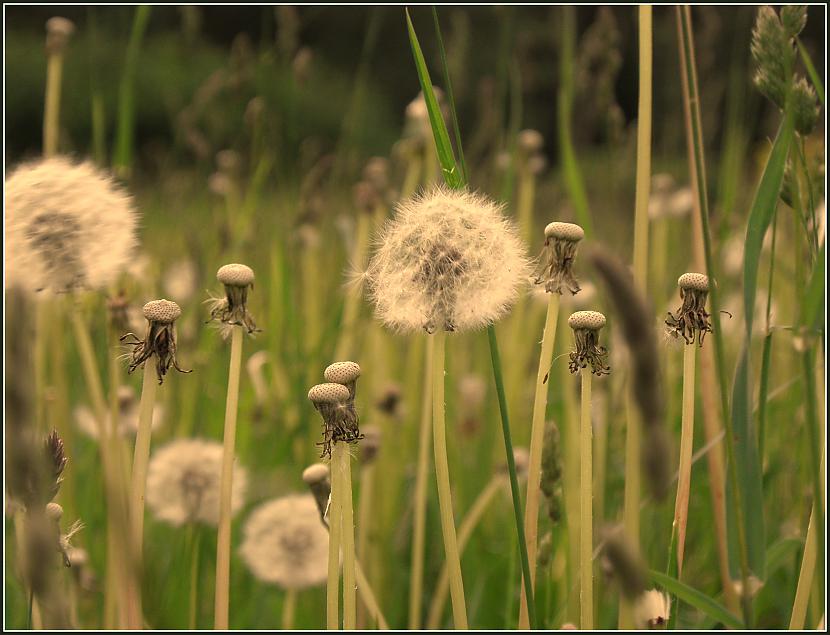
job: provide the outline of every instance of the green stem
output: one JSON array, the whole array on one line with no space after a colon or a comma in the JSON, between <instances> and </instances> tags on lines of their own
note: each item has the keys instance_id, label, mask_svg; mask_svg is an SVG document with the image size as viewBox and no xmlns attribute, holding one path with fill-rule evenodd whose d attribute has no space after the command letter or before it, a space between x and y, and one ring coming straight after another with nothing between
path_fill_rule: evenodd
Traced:
<instances>
[{"instance_id":1,"label":"green stem","mask_svg":"<svg viewBox=\"0 0 830 635\"><path fill-rule=\"evenodd\" d=\"M282 610L282 615L281 626L283 631L294 631L294 620L296 609L297 591L294 589L286 589Z\"/></svg>"},{"instance_id":2,"label":"green stem","mask_svg":"<svg viewBox=\"0 0 830 635\"><path fill-rule=\"evenodd\" d=\"M340 556L342 519L341 508L342 493L341 474L332 456L331 483L330 500L328 514L329 542L327 590L327 630L339 630L339 592L340 570Z\"/></svg>"},{"instance_id":3,"label":"green stem","mask_svg":"<svg viewBox=\"0 0 830 635\"><path fill-rule=\"evenodd\" d=\"M196 629L198 610L198 598L200 554L201 532L199 527L193 522L190 526L191 547L190 552L191 560L189 598L189 614L188 627L191 631Z\"/></svg>"},{"instance_id":4,"label":"green stem","mask_svg":"<svg viewBox=\"0 0 830 635\"><path fill-rule=\"evenodd\" d=\"M235 448L242 350L242 343L244 332L242 326L232 326L230 363L224 425L223 455L220 485L219 516L216 563L215 616L214 629L226 631L229 627L230 563L232 504L233 466L235 459Z\"/></svg>"},{"instance_id":5,"label":"green stem","mask_svg":"<svg viewBox=\"0 0 830 635\"><path fill-rule=\"evenodd\" d=\"M49 54L47 65L47 75L45 105L43 135L44 135L43 148L44 157L48 158L57 154L59 138L59 118L62 75L64 56L63 51Z\"/></svg>"},{"instance_id":6,"label":"green stem","mask_svg":"<svg viewBox=\"0 0 830 635\"><path fill-rule=\"evenodd\" d=\"M592 553L593 549L592 486L592 432L591 409L591 384L592 377L590 368L583 368L581 372L581 407L580 430L580 521L581 525L580 546L580 626L581 630L593 630L593 562Z\"/></svg>"},{"instance_id":7,"label":"green stem","mask_svg":"<svg viewBox=\"0 0 830 635\"><path fill-rule=\"evenodd\" d=\"M341 508L341 540L343 556L343 630L352 630L356 629L356 603L355 560L354 527L350 456L347 444L343 441L335 443L334 454L335 468L340 471L340 478L342 485Z\"/></svg>"},{"instance_id":8,"label":"green stem","mask_svg":"<svg viewBox=\"0 0 830 635\"><path fill-rule=\"evenodd\" d=\"M529 561L524 531L523 516L511 436L508 411L504 388L498 345L494 327L492 324L487 327L494 379L496 386L509 474L516 527L521 560L523 580L531 580ZM532 584L525 584L525 596L528 609L530 628L534 630L537 628L536 611Z\"/></svg>"}]
</instances>

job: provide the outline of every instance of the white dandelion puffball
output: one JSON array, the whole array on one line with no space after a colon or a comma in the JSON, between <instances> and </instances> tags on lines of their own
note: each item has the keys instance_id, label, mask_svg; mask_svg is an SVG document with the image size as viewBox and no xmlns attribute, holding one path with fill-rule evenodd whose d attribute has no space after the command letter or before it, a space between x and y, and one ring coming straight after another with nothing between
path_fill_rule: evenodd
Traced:
<instances>
[{"instance_id":1,"label":"white dandelion puffball","mask_svg":"<svg viewBox=\"0 0 830 635\"><path fill-rule=\"evenodd\" d=\"M641 629L656 629L664 626L670 617L670 603L667 595L655 589L651 589L642 593L634 604L634 620L637 627Z\"/></svg>"},{"instance_id":2,"label":"white dandelion puffball","mask_svg":"<svg viewBox=\"0 0 830 635\"><path fill-rule=\"evenodd\" d=\"M251 513L244 527L240 554L253 575L261 581L276 584L285 589L302 589L320 585L327 580L329 534L320 520L320 513L312 494L293 494L266 502Z\"/></svg>"},{"instance_id":3,"label":"white dandelion puffball","mask_svg":"<svg viewBox=\"0 0 830 635\"><path fill-rule=\"evenodd\" d=\"M137 215L130 197L112 178L89 162L75 163L63 156L23 164L5 180L6 212L6 250L7 284L34 291L46 290L61 292L82 288L100 289L109 285L130 262L136 242Z\"/></svg>"},{"instance_id":4,"label":"white dandelion puffball","mask_svg":"<svg viewBox=\"0 0 830 635\"><path fill-rule=\"evenodd\" d=\"M436 329L463 331L485 327L502 317L514 303L529 272L526 251L513 224L504 216L502 206L482 195L440 187L398 203L394 217L387 222L376 239L376 247L365 275L369 295L375 306L376 316L390 328L400 331L412 331L423 328L431 333Z\"/></svg>"},{"instance_id":5,"label":"white dandelion puffball","mask_svg":"<svg viewBox=\"0 0 830 635\"><path fill-rule=\"evenodd\" d=\"M170 442L153 453L148 468L146 491L146 503L157 518L178 527L186 523L199 522L210 525L217 525L219 516L220 480L222 464L223 443L204 439L181 439ZM232 498L232 512L237 512L243 504L247 483L247 471L235 462L233 473Z\"/></svg>"},{"instance_id":6,"label":"white dandelion puffball","mask_svg":"<svg viewBox=\"0 0 830 635\"><path fill-rule=\"evenodd\" d=\"M118 407L119 411L116 431L119 436L126 437L133 437L137 434L139 419L139 402L134 389L129 386L123 385L118 388ZM80 431L93 440L99 440L99 424L91 408L85 405L79 405L73 411L73 416ZM164 406L159 403L155 403L153 409L152 431L155 432L163 426L165 415ZM108 411L105 418L106 429L111 429L111 417Z\"/></svg>"}]
</instances>

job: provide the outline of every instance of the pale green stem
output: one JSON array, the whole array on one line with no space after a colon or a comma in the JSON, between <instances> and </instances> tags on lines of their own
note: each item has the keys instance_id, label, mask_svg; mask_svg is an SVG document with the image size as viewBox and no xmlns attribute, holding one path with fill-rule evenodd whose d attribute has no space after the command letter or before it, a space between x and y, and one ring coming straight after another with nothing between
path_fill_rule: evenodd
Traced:
<instances>
[{"instance_id":1,"label":"pale green stem","mask_svg":"<svg viewBox=\"0 0 830 635\"><path fill-rule=\"evenodd\" d=\"M342 487L341 502L341 541L343 557L343 630L354 630L356 626L356 596L354 526L351 476L350 455L347 442L335 442L334 450L335 469L339 470Z\"/></svg>"},{"instance_id":2,"label":"pale green stem","mask_svg":"<svg viewBox=\"0 0 830 635\"><path fill-rule=\"evenodd\" d=\"M446 332L439 329L429 337L433 348L432 373L433 434L435 466L442 531L450 582L450 589L455 629L466 630L468 626L461 568L453 513L446 440L445 405L445 354Z\"/></svg>"},{"instance_id":3,"label":"pale green stem","mask_svg":"<svg viewBox=\"0 0 830 635\"><path fill-rule=\"evenodd\" d=\"M480 522L486 510L496 494L503 485L503 479L495 475L477 497L459 526L458 533L458 551L463 552L473 532ZM449 591L449 579L446 561L442 566L430 605L427 622L427 630L439 630L440 621Z\"/></svg>"},{"instance_id":4,"label":"pale green stem","mask_svg":"<svg viewBox=\"0 0 830 635\"><path fill-rule=\"evenodd\" d=\"M592 560L593 538L592 515L592 440L591 401L591 368L583 368L581 372L580 462L580 522L581 526L580 541L580 626L582 630L593 630L593 573Z\"/></svg>"},{"instance_id":5,"label":"pale green stem","mask_svg":"<svg viewBox=\"0 0 830 635\"><path fill-rule=\"evenodd\" d=\"M340 570L340 558L342 518L341 509L342 494L341 473L333 456L331 462L332 466L331 473L331 490L328 514L329 536L328 576L327 581L327 630L339 630L339 592ZM337 452L337 443L333 451Z\"/></svg>"},{"instance_id":6,"label":"pale green stem","mask_svg":"<svg viewBox=\"0 0 830 635\"><path fill-rule=\"evenodd\" d=\"M545 418L549 385L548 380L552 361L559 311L560 293L554 292L549 294L546 319L543 334L536 382L532 417L531 436L529 451L528 476L524 526L530 572L530 583L535 586L536 574L536 560L538 536L538 520L540 492L542 454L544 438ZM523 578L522 583L521 604L518 628L524 630L530 627Z\"/></svg>"},{"instance_id":7,"label":"pale green stem","mask_svg":"<svg viewBox=\"0 0 830 635\"><path fill-rule=\"evenodd\" d=\"M282 610L282 615L281 626L283 631L294 631L294 620L296 609L297 591L293 589L287 589L284 599Z\"/></svg>"},{"instance_id":8,"label":"pale green stem","mask_svg":"<svg viewBox=\"0 0 830 635\"><path fill-rule=\"evenodd\" d=\"M189 527L191 547L190 554L191 558L189 600L189 612L188 629L192 631L196 629L198 612L198 597L199 581L201 532L199 527L194 522Z\"/></svg>"},{"instance_id":9,"label":"pale green stem","mask_svg":"<svg viewBox=\"0 0 830 635\"><path fill-rule=\"evenodd\" d=\"M678 484L674 516L674 523L677 533L677 574L678 580L682 573L690 491L691 465L693 448L695 405L695 367L697 347L695 343L684 345L683 387L680 454Z\"/></svg>"},{"instance_id":10,"label":"pale green stem","mask_svg":"<svg viewBox=\"0 0 830 635\"><path fill-rule=\"evenodd\" d=\"M389 630L389 626L380 608L375 595L363 571L359 560L355 559L355 574L359 593L364 604L369 613L375 619L380 630Z\"/></svg>"},{"instance_id":11,"label":"pale green stem","mask_svg":"<svg viewBox=\"0 0 830 635\"><path fill-rule=\"evenodd\" d=\"M44 139L43 153L45 157L49 158L57 154L59 135L59 118L63 64L64 58L63 52L49 54L47 65L47 76L43 133Z\"/></svg>"},{"instance_id":12,"label":"pale green stem","mask_svg":"<svg viewBox=\"0 0 830 635\"><path fill-rule=\"evenodd\" d=\"M564 493L566 512L568 541L569 577L567 582L568 596L568 618L575 623L579 621L579 609L578 594L570 592L574 588L578 589L580 520L579 513L579 418L577 412L575 391L571 388L572 380L567 364L561 364L561 374L560 381L563 388L563 416L565 420L564 459L565 466L564 475L565 488Z\"/></svg>"},{"instance_id":13,"label":"pale green stem","mask_svg":"<svg viewBox=\"0 0 830 635\"><path fill-rule=\"evenodd\" d=\"M214 629L226 631L229 627L230 560L231 536L233 464L235 460L235 447L241 367L243 328L239 326L232 326L230 363L224 427L224 436L222 469L220 485L219 518L217 544L216 570L215 613Z\"/></svg>"},{"instance_id":14,"label":"pale green stem","mask_svg":"<svg viewBox=\"0 0 830 635\"><path fill-rule=\"evenodd\" d=\"M427 497L427 481L429 469L429 449L431 433L431 417L432 383L433 345L426 347L424 371L425 375L422 396L422 404L418 443L418 452L413 501L413 521L409 605L409 630L419 630L421 623L421 608L423 593L423 583Z\"/></svg>"},{"instance_id":15,"label":"pale green stem","mask_svg":"<svg viewBox=\"0 0 830 635\"><path fill-rule=\"evenodd\" d=\"M140 400L138 429L136 437L131 482L130 505L131 526L130 555L131 562L130 585L130 596L131 604L129 614L130 629L143 630L141 586L143 563L143 531L146 481L150 450L153 412L158 387L155 364L152 357L144 362L142 391Z\"/></svg>"},{"instance_id":16,"label":"pale green stem","mask_svg":"<svg viewBox=\"0 0 830 635\"><path fill-rule=\"evenodd\" d=\"M535 195L535 177L525 165L521 171L518 182L517 195L517 215L522 235L527 244L531 244L533 237L533 206Z\"/></svg>"},{"instance_id":17,"label":"pale green stem","mask_svg":"<svg viewBox=\"0 0 830 635\"><path fill-rule=\"evenodd\" d=\"M358 514L357 539L357 557L367 559L369 548L369 533L374 511L373 505L375 465L372 461L361 470L360 481L360 497ZM358 604L358 629L366 628L366 607Z\"/></svg>"}]
</instances>

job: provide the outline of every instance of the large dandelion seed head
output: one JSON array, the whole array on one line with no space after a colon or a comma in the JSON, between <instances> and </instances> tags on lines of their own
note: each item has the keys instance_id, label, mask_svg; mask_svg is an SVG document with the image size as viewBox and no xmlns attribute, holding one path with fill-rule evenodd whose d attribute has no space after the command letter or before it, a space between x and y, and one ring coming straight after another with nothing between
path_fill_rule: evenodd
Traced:
<instances>
[{"instance_id":1,"label":"large dandelion seed head","mask_svg":"<svg viewBox=\"0 0 830 635\"><path fill-rule=\"evenodd\" d=\"M107 287L129 265L136 243L137 215L129 195L106 174L89 162L75 163L64 157L56 157L22 165L6 179L6 250L7 284L34 291L47 290L58 293L84 288L98 289Z\"/></svg>"},{"instance_id":2,"label":"large dandelion seed head","mask_svg":"<svg viewBox=\"0 0 830 635\"><path fill-rule=\"evenodd\" d=\"M146 503L158 519L176 526L197 522L216 526L219 516L220 480L222 464L223 447L221 443L203 439L179 439L171 442L154 452L149 463L146 490ZM247 471L235 463L233 471L232 498L232 512L237 512L243 504L247 483Z\"/></svg>"},{"instance_id":3,"label":"large dandelion seed head","mask_svg":"<svg viewBox=\"0 0 830 635\"><path fill-rule=\"evenodd\" d=\"M412 331L423 328L430 333L438 329L463 331L485 327L502 317L515 301L528 273L528 261L525 250L513 224L504 216L502 206L480 194L437 188L399 203L394 218L387 222L377 238L377 246L366 273L367 286L377 317L389 327L399 331Z\"/></svg>"},{"instance_id":4,"label":"large dandelion seed head","mask_svg":"<svg viewBox=\"0 0 830 635\"><path fill-rule=\"evenodd\" d=\"M253 575L261 581L276 584L283 588L297 590L320 585L327 580L328 554L328 533L321 522L317 504L312 494L294 494L266 502L253 511L244 527L240 554Z\"/></svg>"}]
</instances>

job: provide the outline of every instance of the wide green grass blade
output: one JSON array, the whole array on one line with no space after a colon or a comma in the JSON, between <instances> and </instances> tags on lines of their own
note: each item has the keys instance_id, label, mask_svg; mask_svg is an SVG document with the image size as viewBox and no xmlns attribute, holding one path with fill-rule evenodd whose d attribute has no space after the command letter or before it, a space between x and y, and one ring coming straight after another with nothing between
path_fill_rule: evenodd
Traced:
<instances>
[{"instance_id":1,"label":"wide green grass blade","mask_svg":"<svg viewBox=\"0 0 830 635\"><path fill-rule=\"evenodd\" d=\"M427 107L439 160L445 180L448 186L454 189L462 188L466 184L462 173L456 162L446 125L440 110L423 54L410 17L407 9L406 14L408 32L419 80Z\"/></svg>"},{"instance_id":2,"label":"wide green grass blade","mask_svg":"<svg viewBox=\"0 0 830 635\"><path fill-rule=\"evenodd\" d=\"M826 243L822 243L816 262L816 264L810 277L801 306L799 316L799 321L802 326L809 328L823 328L823 323L821 320L824 306L825 286L825 272L823 264L825 261L825 247Z\"/></svg>"},{"instance_id":3,"label":"wide green grass blade","mask_svg":"<svg viewBox=\"0 0 830 635\"><path fill-rule=\"evenodd\" d=\"M652 570L650 574L651 579L669 592L713 619L735 629L744 629L745 627L741 620L721 605L699 591L681 582L658 571Z\"/></svg>"}]
</instances>

